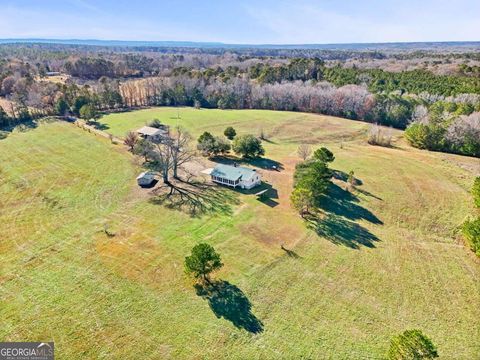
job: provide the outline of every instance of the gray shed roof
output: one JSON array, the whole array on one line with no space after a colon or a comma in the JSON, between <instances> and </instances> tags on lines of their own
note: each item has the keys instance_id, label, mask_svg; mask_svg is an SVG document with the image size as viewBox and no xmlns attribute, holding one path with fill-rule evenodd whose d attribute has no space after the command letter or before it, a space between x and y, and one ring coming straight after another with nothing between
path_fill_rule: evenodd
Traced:
<instances>
[{"instance_id":1,"label":"gray shed roof","mask_svg":"<svg viewBox=\"0 0 480 360\"><path fill-rule=\"evenodd\" d=\"M155 175L153 172L143 172L139 175L138 175L136 179L138 180L141 179L154 179Z\"/></svg>"},{"instance_id":2,"label":"gray shed roof","mask_svg":"<svg viewBox=\"0 0 480 360\"><path fill-rule=\"evenodd\" d=\"M148 126L143 126L143 127L137 130L137 133L149 136L162 135L163 135L167 132L164 130Z\"/></svg>"},{"instance_id":3,"label":"gray shed roof","mask_svg":"<svg viewBox=\"0 0 480 360\"><path fill-rule=\"evenodd\" d=\"M256 170L244 167L238 167L220 164L215 167L211 173L211 176L215 176L234 181L241 179L242 180L249 180L252 176L256 174Z\"/></svg>"}]
</instances>

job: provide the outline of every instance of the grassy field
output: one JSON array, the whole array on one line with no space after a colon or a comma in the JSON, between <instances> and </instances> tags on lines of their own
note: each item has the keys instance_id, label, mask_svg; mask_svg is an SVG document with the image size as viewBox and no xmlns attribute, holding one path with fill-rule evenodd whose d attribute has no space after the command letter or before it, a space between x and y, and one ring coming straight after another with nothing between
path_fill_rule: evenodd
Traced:
<instances>
[{"instance_id":1,"label":"grassy field","mask_svg":"<svg viewBox=\"0 0 480 360\"><path fill-rule=\"evenodd\" d=\"M0 339L12 341L54 340L58 359L103 358L164 358L249 359L286 358L381 359L387 350L390 336L409 328L419 328L434 340L443 359L472 359L480 357L478 310L480 303L480 263L458 239L456 228L473 209L468 191L478 167L478 159L414 150L399 140L394 148L373 147L365 143L366 124L330 117L286 112L179 109L161 108L106 116L100 120L108 132L120 136L156 117L171 125L181 124L196 136L206 130L219 135L227 125L233 125L239 133L256 133L261 127L272 137L265 145L268 158L283 164L281 172L261 170L273 196L270 202L261 202L253 195L220 188L209 194L207 208L194 216L173 206L169 207L134 185L139 164L120 146L66 123L50 123L24 133L15 133L0 142L0 250L2 258L0 265ZM295 149L301 141L329 147L337 157L331 168L345 172L353 170L362 184L354 194L345 191L343 182L337 180L324 204L326 215L322 222L306 225L290 208L288 200L296 158ZM215 277L223 282L217 294L206 294L196 290L183 271L183 259L199 241L210 243L221 253L225 266ZM115 236L108 236L103 230L106 225ZM282 251L281 244L292 252Z\"/></svg>"}]
</instances>

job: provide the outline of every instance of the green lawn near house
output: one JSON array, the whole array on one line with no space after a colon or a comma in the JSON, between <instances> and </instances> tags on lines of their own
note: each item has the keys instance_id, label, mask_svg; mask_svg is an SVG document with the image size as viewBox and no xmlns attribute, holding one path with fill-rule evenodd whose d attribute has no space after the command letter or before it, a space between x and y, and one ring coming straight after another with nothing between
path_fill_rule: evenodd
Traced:
<instances>
[{"instance_id":1,"label":"green lawn near house","mask_svg":"<svg viewBox=\"0 0 480 360\"><path fill-rule=\"evenodd\" d=\"M194 214L164 202L136 186L135 177L141 170L138 162L123 146L67 123L55 122L0 140L0 300L0 338L9 341L54 341L57 359L175 358L238 359L294 358L381 359L387 351L390 337L409 328L419 328L435 342L442 359L474 359L480 355L480 346L475 339L480 330L478 319L480 266L478 259L462 244L457 228L472 211L473 205L468 192L474 177L475 159L412 149L399 139L393 148L369 146L365 140L368 124L343 119L310 114L253 110L214 110L182 108L155 108L103 116L99 121L107 131L119 137L155 118L169 125L181 125L196 137L206 130L218 136L230 124L239 134L267 132L269 140L264 142L267 158L281 164L281 171L259 168L273 198L263 202L251 193L217 187L208 190L205 210ZM291 208L289 202L294 166L299 160L295 150L300 143L309 143L314 148L326 145L337 157L330 167L344 174L352 170L361 182L356 191L348 192L342 179L336 180L324 204L324 214L320 222L307 225ZM221 254L225 267L214 276L219 282L216 293L200 292L185 274L182 262L196 243L208 242Z\"/></svg>"}]
</instances>

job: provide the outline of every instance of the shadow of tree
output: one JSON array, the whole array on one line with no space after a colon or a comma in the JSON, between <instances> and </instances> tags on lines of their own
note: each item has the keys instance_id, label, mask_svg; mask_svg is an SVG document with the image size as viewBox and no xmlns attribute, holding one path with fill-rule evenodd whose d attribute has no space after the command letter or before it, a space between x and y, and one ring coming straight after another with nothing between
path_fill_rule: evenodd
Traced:
<instances>
[{"instance_id":1,"label":"shadow of tree","mask_svg":"<svg viewBox=\"0 0 480 360\"><path fill-rule=\"evenodd\" d=\"M273 188L273 186L267 182L263 182L254 188L250 189L245 189L237 188L233 189L237 192L248 195L256 195L258 201L272 208L277 206L280 204L274 200L279 198L277 189Z\"/></svg>"},{"instance_id":2,"label":"shadow of tree","mask_svg":"<svg viewBox=\"0 0 480 360\"><path fill-rule=\"evenodd\" d=\"M207 214L219 213L230 215L233 213L232 206L240 204L236 193L216 186L216 185L193 180L188 182L180 182L165 184L153 190L156 196L150 199L150 202L157 205L162 205L167 208L188 213L190 216L195 217Z\"/></svg>"},{"instance_id":3,"label":"shadow of tree","mask_svg":"<svg viewBox=\"0 0 480 360\"><path fill-rule=\"evenodd\" d=\"M50 117L38 118L25 120L21 121L14 121L4 126L0 127L0 140L6 139L13 131L19 132L25 132L36 129L40 124L44 124L51 123L59 121L72 122L67 119L62 117L56 117L52 116Z\"/></svg>"},{"instance_id":4,"label":"shadow of tree","mask_svg":"<svg viewBox=\"0 0 480 360\"><path fill-rule=\"evenodd\" d=\"M285 248L283 244L281 245L281 249L285 252L287 256L292 258L299 259L302 257L295 252L295 251Z\"/></svg>"},{"instance_id":5,"label":"shadow of tree","mask_svg":"<svg viewBox=\"0 0 480 360\"><path fill-rule=\"evenodd\" d=\"M14 123L1 127L0 128L0 140L6 139L11 133L15 131L20 132L24 132L32 130L38 127L38 121L36 120L27 120L22 122ZM48 121L43 121L46 122Z\"/></svg>"},{"instance_id":6,"label":"shadow of tree","mask_svg":"<svg viewBox=\"0 0 480 360\"><path fill-rule=\"evenodd\" d=\"M366 228L356 223L357 220L365 220L373 224L380 225L384 223L370 211L359 204L359 199L353 194L332 183L329 188L327 194L323 196L319 202L318 206L324 214L322 217L320 214L310 214L306 216L307 226L321 236L338 245L343 245L353 249L359 249L361 245L371 248L376 248L375 243L381 240Z\"/></svg>"},{"instance_id":7,"label":"shadow of tree","mask_svg":"<svg viewBox=\"0 0 480 360\"><path fill-rule=\"evenodd\" d=\"M364 189L356 188L355 190L360 193L367 196L374 198L378 200L382 201L384 200L380 197L373 194L372 193L365 190Z\"/></svg>"},{"instance_id":8,"label":"shadow of tree","mask_svg":"<svg viewBox=\"0 0 480 360\"><path fill-rule=\"evenodd\" d=\"M383 222L369 210L359 205L359 200L355 195L335 184L331 184L326 195L322 197L319 207L327 213L329 213L346 218L350 220L365 220L375 224L383 224Z\"/></svg>"},{"instance_id":9,"label":"shadow of tree","mask_svg":"<svg viewBox=\"0 0 480 360\"><path fill-rule=\"evenodd\" d=\"M333 214L329 214L322 218L311 216L306 218L309 228L313 230L320 236L324 237L333 243L339 245L343 245L353 249L359 249L361 245L371 248L375 248L375 242L380 241L376 236L367 229L356 223L345 219L339 216Z\"/></svg>"},{"instance_id":10,"label":"shadow of tree","mask_svg":"<svg viewBox=\"0 0 480 360\"><path fill-rule=\"evenodd\" d=\"M209 302L209 305L217 318L223 318L229 321L236 327L255 334L263 332L263 324L251 311L252 306L246 295L236 286L226 281L217 281L210 284L195 284L196 294Z\"/></svg>"},{"instance_id":11,"label":"shadow of tree","mask_svg":"<svg viewBox=\"0 0 480 360\"><path fill-rule=\"evenodd\" d=\"M340 170L332 170L332 177L336 179L345 182L347 182L349 177L349 174ZM355 177L354 176L355 184L356 185L360 186L363 185L363 181Z\"/></svg>"},{"instance_id":12,"label":"shadow of tree","mask_svg":"<svg viewBox=\"0 0 480 360\"><path fill-rule=\"evenodd\" d=\"M254 158L244 158L230 155L228 156L219 156L212 159L215 162L223 164L232 165L235 163L243 165L249 165L260 168L266 170L282 171L284 169L283 164L275 160L267 158L262 157Z\"/></svg>"},{"instance_id":13,"label":"shadow of tree","mask_svg":"<svg viewBox=\"0 0 480 360\"><path fill-rule=\"evenodd\" d=\"M110 129L110 128L107 124L96 121L95 122L91 122L91 124L95 129L103 131Z\"/></svg>"},{"instance_id":14,"label":"shadow of tree","mask_svg":"<svg viewBox=\"0 0 480 360\"><path fill-rule=\"evenodd\" d=\"M268 197L259 197L258 200L260 202L272 208L273 208L279 205L280 204L276 201Z\"/></svg>"}]
</instances>

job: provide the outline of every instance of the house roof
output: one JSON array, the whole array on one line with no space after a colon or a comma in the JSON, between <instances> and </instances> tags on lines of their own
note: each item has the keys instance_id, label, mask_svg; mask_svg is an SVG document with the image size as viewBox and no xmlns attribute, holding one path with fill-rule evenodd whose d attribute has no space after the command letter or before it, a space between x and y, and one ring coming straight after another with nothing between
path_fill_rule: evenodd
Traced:
<instances>
[{"instance_id":1,"label":"house roof","mask_svg":"<svg viewBox=\"0 0 480 360\"><path fill-rule=\"evenodd\" d=\"M143 126L143 127L137 130L137 133L149 136L161 135L165 134L165 130L160 129L148 126Z\"/></svg>"},{"instance_id":2,"label":"house roof","mask_svg":"<svg viewBox=\"0 0 480 360\"><path fill-rule=\"evenodd\" d=\"M256 170L244 167L237 167L228 165L220 164L215 167L211 173L211 175L234 181L241 179L246 181L256 174Z\"/></svg>"},{"instance_id":3,"label":"house roof","mask_svg":"<svg viewBox=\"0 0 480 360\"><path fill-rule=\"evenodd\" d=\"M148 179L154 179L155 175L154 173L150 172L142 172L136 179L138 180L143 178Z\"/></svg>"}]
</instances>

